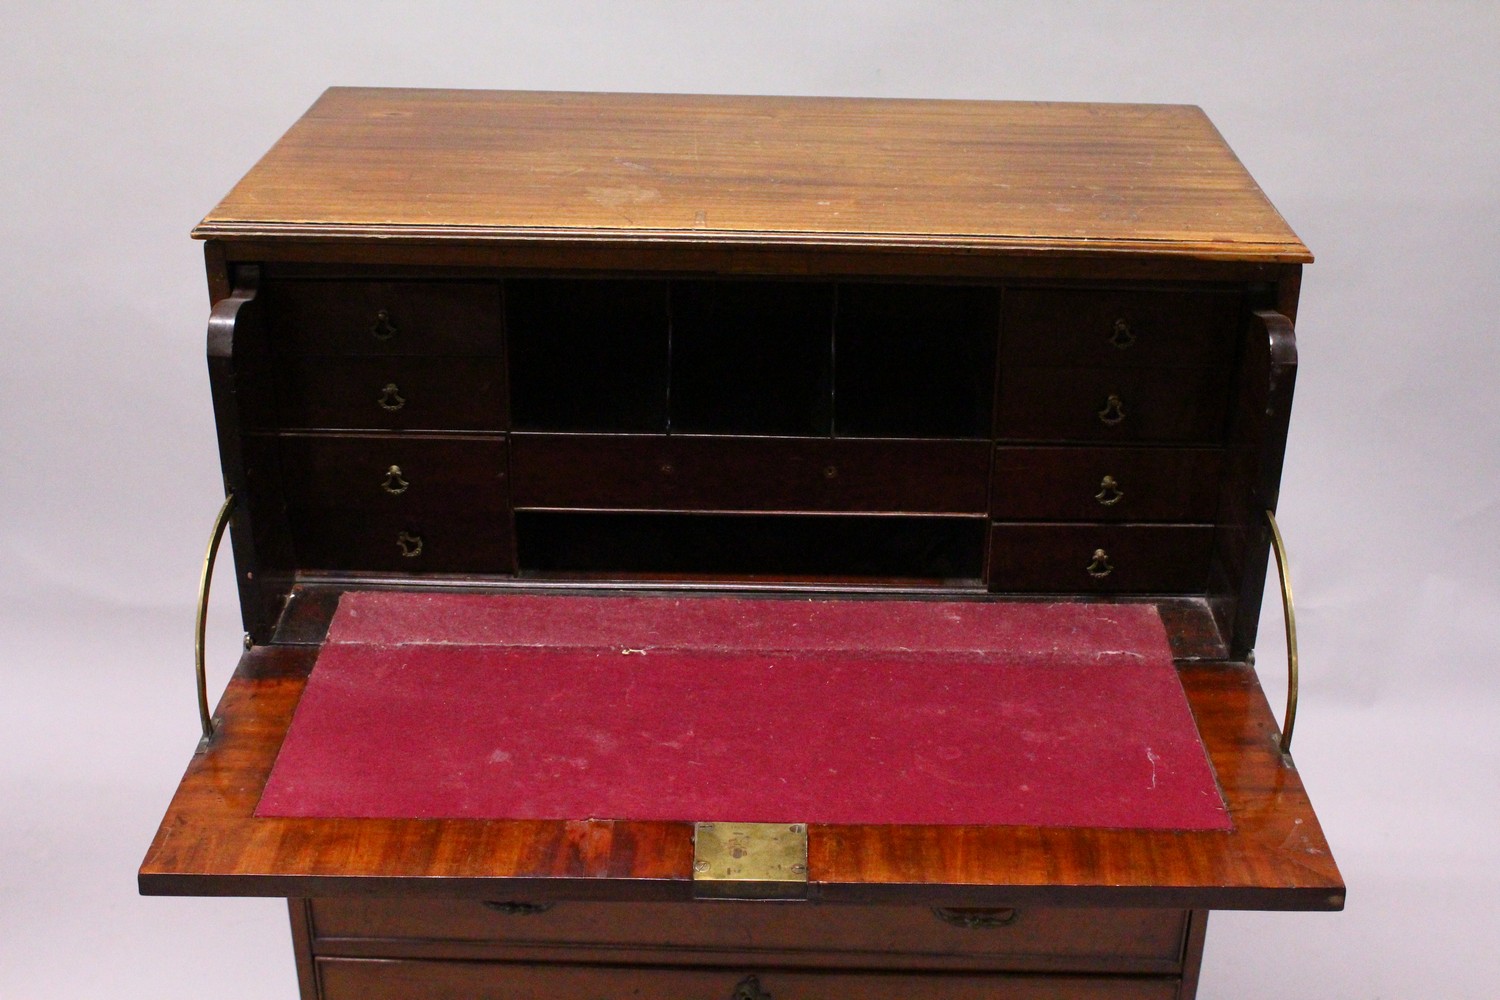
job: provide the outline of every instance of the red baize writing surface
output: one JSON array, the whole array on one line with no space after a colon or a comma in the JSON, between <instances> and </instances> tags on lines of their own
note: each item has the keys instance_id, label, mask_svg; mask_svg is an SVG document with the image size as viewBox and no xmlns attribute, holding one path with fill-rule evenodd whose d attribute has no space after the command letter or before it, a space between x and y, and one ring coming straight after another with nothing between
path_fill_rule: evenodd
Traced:
<instances>
[{"instance_id":1,"label":"red baize writing surface","mask_svg":"<svg viewBox=\"0 0 1500 1000\"><path fill-rule=\"evenodd\" d=\"M1159 615L1147 604L533 596L357 592L344 595L257 810L261 816L647 820L907 824L1007 824L1172 829L1228 829L1228 818L1178 679Z\"/></svg>"}]
</instances>

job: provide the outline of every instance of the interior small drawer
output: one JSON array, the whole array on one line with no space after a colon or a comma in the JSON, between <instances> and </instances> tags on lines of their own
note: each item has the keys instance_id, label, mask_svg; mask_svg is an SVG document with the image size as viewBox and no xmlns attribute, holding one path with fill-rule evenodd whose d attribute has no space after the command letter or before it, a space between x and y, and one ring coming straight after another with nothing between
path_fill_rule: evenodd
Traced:
<instances>
[{"instance_id":1,"label":"interior small drawer","mask_svg":"<svg viewBox=\"0 0 1500 1000\"><path fill-rule=\"evenodd\" d=\"M918 997L940 1000L1114 1000L1176 1000L1180 984L1177 978L947 974L932 977L909 974L833 972L744 967L667 969L629 966L417 961L324 958L316 961L322 1000L581 1000L628 997L637 1000L818 1000L853 997L862 1000L911 1000Z\"/></svg>"},{"instance_id":2,"label":"interior small drawer","mask_svg":"<svg viewBox=\"0 0 1500 1000\"><path fill-rule=\"evenodd\" d=\"M991 493L991 515L997 520L1194 522L1213 522L1218 506L1223 453L1220 449L1190 448L1074 447L998 446L995 452Z\"/></svg>"},{"instance_id":3,"label":"interior small drawer","mask_svg":"<svg viewBox=\"0 0 1500 1000\"><path fill-rule=\"evenodd\" d=\"M498 514L508 509L506 441L503 437L465 438L412 435L380 435L284 434L277 439L281 479L286 501L289 507L320 507L390 514L442 510Z\"/></svg>"},{"instance_id":4,"label":"interior small drawer","mask_svg":"<svg viewBox=\"0 0 1500 1000\"><path fill-rule=\"evenodd\" d=\"M989 444L984 441L569 435L517 433L512 440L512 464L516 507L537 509L778 511L983 514L988 504Z\"/></svg>"},{"instance_id":5,"label":"interior small drawer","mask_svg":"<svg viewBox=\"0 0 1500 1000\"><path fill-rule=\"evenodd\" d=\"M435 941L466 946L445 953L470 957L539 957L572 947L677 952L651 955L651 963L711 961L714 955L764 956L771 962L859 967L962 967L1017 971L1119 971L1169 973L1179 970L1187 917L1182 910L1012 909L950 909L921 906L871 906L717 901L704 903L537 903L339 898L312 900L313 928L319 954L365 954L376 940L389 953L425 958Z\"/></svg>"},{"instance_id":6,"label":"interior small drawer","mask_svg":"<svg viewBox=\"0 0 1500 1000\"><path fill-rule=\"evenodd\" d=\"M988 586L991 590L1058 593L1201 593L1206 588L1214 527L1207 525L1107 524L1032 524L998 523L991 525Z\"/></svg>"},{"instance_id":7,"label":"interior small drawer","mask_svg":"<svg viewBox=\"0 0 1500 1000\"><path fill-rule=\"evenodd\" d=\"M1093 443L1151 442L1220 443L1224 439L1229 401L1230 368L1159 368L1131 369L1010 366L1001 369L995 436L1001 439Z\"/></svg>"},{"instance_id":8,"label":"interior small drawer","mask_svg":"<svg viewBox=\"0 0 1500 1000\"><path fill-rule=\"evenodd\" d=\"M508 574L514 573L514 547L508 514L467 511L385 512L341 508L291 508L288 517L298 567L305 569L348 572L447 573Z\"/></svg>"},{"instance_id":9,"label":"interior small drawer","mask_svg":"<svg viewBox=\"0 0 1500 1000\"><path fill-rule=\"evenodd\" d=\"M504 367L499 358L355 357L287 357L275 370L275 427L301 428L396 430L503 430L506 420Z\"/></svg>"},{"instance_id":10,"label":"interior small drawer","mask_svg":"<svg viewBox=\"0 0 1500 1000\"><path fill-rule=\"evenodd\" d=\"M335 280L291 280L267 283L260 293L273 350L283 353L343 355L497 355L501 353L502 309L499 283Z\"/></svg>"},{"instance_id":11,"label":"interior small drawer","mask_svg":"<svg viewBox=\"0 0 1500 1000\"><path fill-rule=\"evenodd\" d=\"M1231 290L1022 288L1007 290L1003 303L1001 361L1021 365L1219 366L1233 363L1237 336L1245 320L1242 294Z\"/></svg>"}]
</instances>

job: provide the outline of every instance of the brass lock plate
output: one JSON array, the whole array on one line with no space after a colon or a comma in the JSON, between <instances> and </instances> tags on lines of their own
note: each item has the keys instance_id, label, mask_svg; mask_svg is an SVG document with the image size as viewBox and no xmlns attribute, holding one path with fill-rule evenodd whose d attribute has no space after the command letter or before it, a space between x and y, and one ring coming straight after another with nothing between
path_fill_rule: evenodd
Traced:
<instances>
[{"instance_id":1,"label":"brass lock plate","mask_svg":"<svg viewBox=\"0 0 1500 1000\"><path fill-rule=\"evenodd\" d=\"M694 895L699 898L739 898L743 899L804 898L807 893L807 833L805 824L699 822L694 827Z\"/></svg>"}]
</instances>

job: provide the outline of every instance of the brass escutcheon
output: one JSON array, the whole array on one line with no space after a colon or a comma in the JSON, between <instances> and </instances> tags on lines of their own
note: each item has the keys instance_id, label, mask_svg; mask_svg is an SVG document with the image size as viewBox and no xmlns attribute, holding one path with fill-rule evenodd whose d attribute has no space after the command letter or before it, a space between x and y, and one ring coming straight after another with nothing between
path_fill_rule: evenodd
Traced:
<instances>
[{"instance_id":1,"label":"brass escutcheon","mask_svg":"<svg viewBox=\"0 0 1500 1000\"><path fill-rule=\"evenodd\" d=\"M375 320L370 331L375 338L382 341L390 340L397 332L397 328L391 323L388 311L384 309L379 309L376 314Z\"/></svg>"},{"instance_id":2,"label":"brass escutcheon","mask_svg":"<svg viewBox=\"0 0 1500 1000\"><path fill-rule=\"evenodd\" d=\"M505 901L484 901L483 906L493 911L507 915L520 916L529 916L538 915L546 912L552 908L554 904L507 900Z\"/></svg>"},{"instance_id":3,"label":"brass escutcheon","mask_svg":"<svg viewBox=\"0 0 1500 1000\"><path fill-rule=\"evenodd\" d=\"M761 988L757 977L752 975L744 978L737 984L730 996L730 1000L773 1000L772 996Z\"/></svg>"},{"instance_id":4,"label":"brass escutcheon","mask_svg":"<svg viewBox=\"0 0 1500 1000\"><path fill-rule=\"evenodd\" d=\"M1115 505L1123 499L1125 495L1119 488L1117 481L1113 476L1106 475L1101 479L1099 491L1094 496L1097 502L1106 507Z\"/></svg>"},{"instance_id":5,"label":"brass escutcheon","mask_svg":"<svg viewBox=\"0 0 1500 1000\"><path fill-rule=\"evenodd\" d=\"M420 535L402 531L397 536L396 543L403 557L408 558L415 558L421 555L423 548L423 541Z\"/></svg>"},{"instance_id":6,"label":"brass escutcheon","mask_svg":"<svg viewBox=\"0 0 1500 1000\"><path fill-rule=\"evenodd\" d=\"M940 920L951 925L971 930L1000 928L1013 924L1018 916L1018 911L1013 908L959 908L933 907L932 912Z\"/></svg>"},{"instance_id":7,"label":"brass escutcheon","mask_svg":"<svg viewBox=\"0 0 1500 1000\"><path fill-rule=\"evenodd\" d=\"M1102 579L1110 575L1114 568L1105 549L1099 548L1094 551L1092 558L1087 567L1088 574L1095 579Z\"/></svg>"},{"instance_id":8,"label":"brass escutcheon","mask_svg":"<svg viewBox=\"0 0 1500 1000\"><path fill-rule=\"evenodd\" d=\"M1121 318L1114 321L1112 332L1108 339L1109 343L1118 349L1124 350L1133 345L1137 339L1126 320Z\"/></svg>"},{"instance_id":9,"label":"brass escutcheon","mask_svg":"<svg viewBox=\"0 0 1500 1000\"><path fill-rule=\"evenodd\" d=\"M1107 398L1105 405L1097 414L1101 422L1108 426L1116 426L1126 418L1121 398L1116 394L1111 393Z\"/></svg>"},{"instance_id":10,"label":"brass escutcheon","mask_svg":"<svg viewBox=\"0 0 1500 1000\"><path fill-rule=\"evenodd\" d=\"M398 496L406 492L410 484L403 476L401 468L393 464L388 468L381 486L383 490L389 494Z\"/></svg>"},{"instance_id":11,"label":"brass escutcheon","mask_svg":"<svg viewBox=\"0 0 1500 1000\"><path fill-rule=\"evenodd\" d=\"M393 412L402 409L407 401L400 393L396 384L392 382L385 385L377 400L378 405L385 410Z\"/></svg>"}]
</instances>

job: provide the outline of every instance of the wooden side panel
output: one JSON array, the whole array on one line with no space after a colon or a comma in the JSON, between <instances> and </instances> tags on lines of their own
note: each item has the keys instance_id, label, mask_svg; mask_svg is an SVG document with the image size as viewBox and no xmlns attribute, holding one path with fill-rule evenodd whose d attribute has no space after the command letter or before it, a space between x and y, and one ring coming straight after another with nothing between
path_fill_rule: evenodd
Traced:
<instances>
[{"instance_id":1,"label":"wooden side panel","mask_svg":"<svg viewBox=\"0 0 1500 1000\"><path fill-rule=\"evenodd\" d=\"M1276 509L1287 438L1297 364L1296 336L1289 320L1278 312L1258 311L1251 315L1241 367L1235 425L1232 429L1214 544L1214 557L1208 592L1222 631L1231 638L1232 655L1245 656L1254 648L1269 560L1270 537L1264 511Z\"/></svg>"},{"instance_id":2,"label":"wooden side panel","mask_svg":"<svg viewBox=\"0 0 1500 1000\"><path fill-rule=\"evenodd\" d=\"M243 430L251 423L248 414L259 406L252 400L260 388L254 385L256 374L264 368L259 356L265 347L260 328L262 317L258 302L259 268L240 266L232 292L213 306L207 330L207 358L224 488L238 497L230 530L243 625L255 642L267 642L291 579L271 568L291 566L278 507L258 502L258 490L252 490L249 466L254 458L246 452ZM210 514L205 512L204 525L210 524Z\"/></svg>"},{"instance_id":3,"label":"wooden side panel","mask_svg":"<svg viewBox=\"0 0 1500 1000\"><path fill-rule=\"evenodd\" d=\"M318 981L314 951L314 928L310 900L290 897L288 904L300 1000L320 1000L321 992Z\"/></svg>"}]
</instances>

